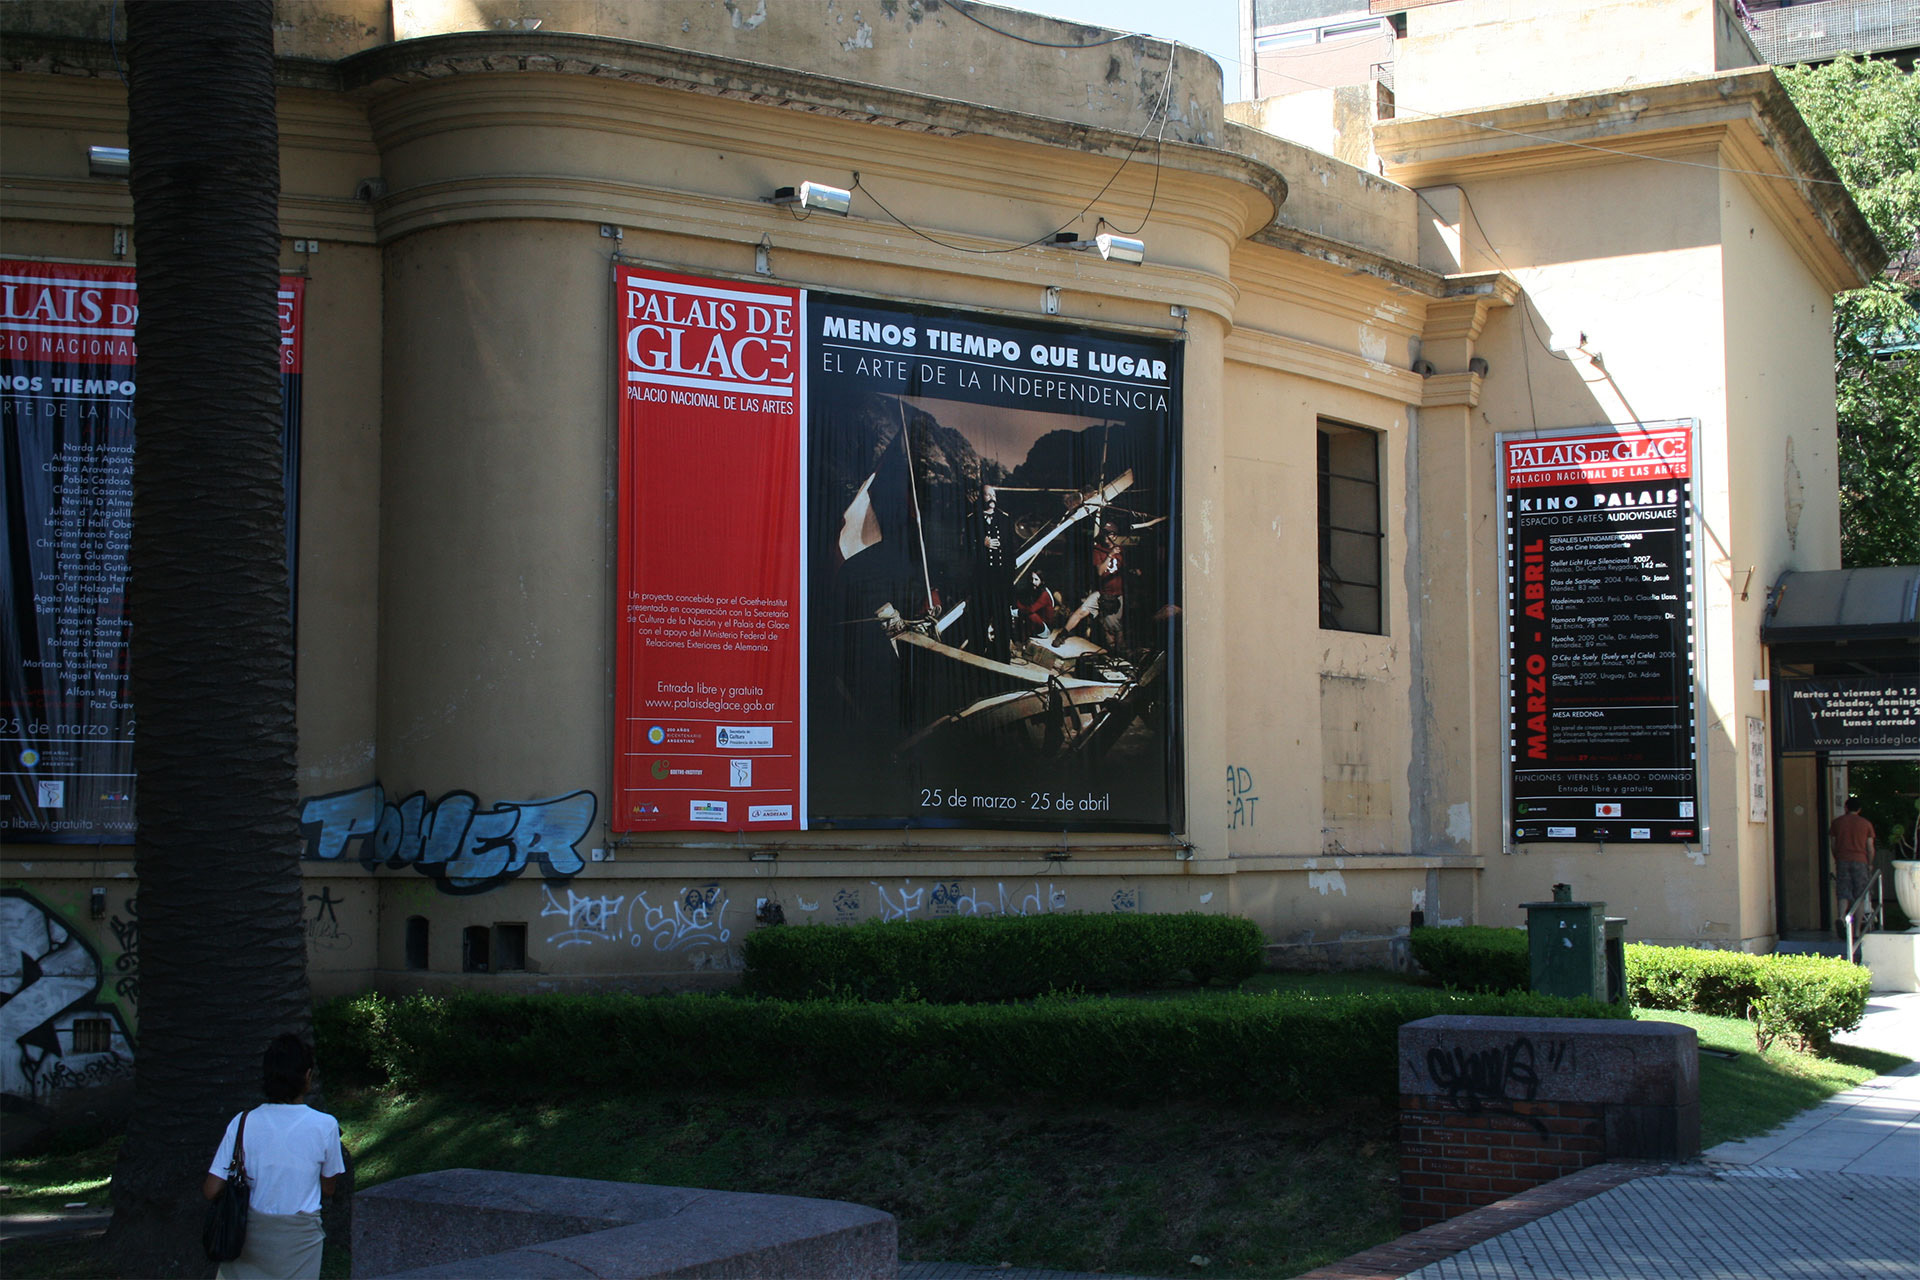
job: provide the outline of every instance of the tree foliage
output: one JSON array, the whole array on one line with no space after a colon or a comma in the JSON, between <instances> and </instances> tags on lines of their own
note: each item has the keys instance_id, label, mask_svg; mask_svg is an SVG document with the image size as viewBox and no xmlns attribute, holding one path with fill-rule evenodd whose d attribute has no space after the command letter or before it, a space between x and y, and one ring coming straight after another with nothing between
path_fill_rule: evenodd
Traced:
<instances>
[{"instance_id":1,"label":"tree foliage","mask_svg":"<svg viewBox=\"0 0 1920 1280\"><path fill-rule=\"evenodd\" d=\"M1867 287L1838 295L1834 315L1839 467L1843 563L1849 567L1920 563L1920 311L1915 310L1920 294L1920 78L1885 61L1844 58L1822 67L1781 68L1778 74L1876 235L1893 255L1887 271Z\"/></svg>"}]
</instances>

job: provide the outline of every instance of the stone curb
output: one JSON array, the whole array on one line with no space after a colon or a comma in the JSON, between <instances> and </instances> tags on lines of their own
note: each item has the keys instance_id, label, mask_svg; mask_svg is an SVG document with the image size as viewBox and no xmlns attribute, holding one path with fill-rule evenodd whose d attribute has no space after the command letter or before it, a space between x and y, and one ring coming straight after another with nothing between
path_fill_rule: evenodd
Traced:
<instances>
[{"instance_id":1,"label":"stone curb","mask_svg":"<svg viewBox=\"0 0 1920 1280\"><path fill-rule=\"evenodd\" d=\"M1666 1173L1673 1167L1665 1162L1617 1161L1590 1167L1515 1195L1295 1277L1295 1280L1396 1280L1416 1270L1638 1178Z\"/></svg>"}]
</instances>

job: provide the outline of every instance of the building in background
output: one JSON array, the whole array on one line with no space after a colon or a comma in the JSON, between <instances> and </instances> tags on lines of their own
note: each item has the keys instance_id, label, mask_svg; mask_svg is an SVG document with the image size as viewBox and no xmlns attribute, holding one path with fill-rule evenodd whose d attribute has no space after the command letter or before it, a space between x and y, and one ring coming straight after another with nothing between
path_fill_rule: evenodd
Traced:
<instances>
[{"instance_id":1,"label":"building in background","mask_svg":"<svg viewBox=\"0 0 1920 1280\"><path fill-rule=\"evenodd\" d=\"M630 7L313 0L281 7L282 235L298 326L298 710L314 990L655 988L726 980L753 928L1044 911L1236 912L1260 923L1280 964L1393 963L1411 920L1511 924L1557 880L1609 905L1636 939L1767 950L1779 920L1762 612L1781 573L1838 566L1829 308L1885 258L1726 4L1586 4L1575 21L1495 22L1472 0L1383 14L1274 3L1259 28L1361 77L1314 128L1283 98L1224 105L1219 67L1193 51L982 6L907 4L862 16L803 5ZM10 472L54 479L8 491L11 625L5 911L26 958L7 970L9 1094L35 1107L122 1070L137 1047L137 911L124 762L41 711L86 683L111 727L123 432L137 368L128 329L139 249L124 180L89 149L126 145L111 4L8 7L0 101ZM1394 98L1373 73L1391 30Z\"/></svg>"}]
</instances>

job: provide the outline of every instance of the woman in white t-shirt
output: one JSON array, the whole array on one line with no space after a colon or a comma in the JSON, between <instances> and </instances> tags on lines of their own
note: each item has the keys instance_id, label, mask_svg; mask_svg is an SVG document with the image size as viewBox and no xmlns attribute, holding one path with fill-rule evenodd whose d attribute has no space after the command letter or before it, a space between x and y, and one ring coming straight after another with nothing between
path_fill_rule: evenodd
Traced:
<instances>
[{"instance_id":1,"label":"woman in white t-shirt","mask_svg":"<svg viewBox=\"0 0 1920 1280\"><path fill-rule=\"evenodd\" d=\"M242 1144L244 1168L251 1185L249 1217L244 1250L238 1258L220 1265L217 1280L315 1280L319 1276L324 1238L320 1210L323 1197L330 1196L344 1167L338 1124L333 1117L306 1107L303 1101L312 1085L314 1058L312 1048L293 1034L282 1034L269 1045L263 1058L263 1087L267 1103L248 1112ZM203 1186L204 1197L212 1201L225 1184L242 1115L237 1115L228 1125Z\"/></svg>"}]
</instances>

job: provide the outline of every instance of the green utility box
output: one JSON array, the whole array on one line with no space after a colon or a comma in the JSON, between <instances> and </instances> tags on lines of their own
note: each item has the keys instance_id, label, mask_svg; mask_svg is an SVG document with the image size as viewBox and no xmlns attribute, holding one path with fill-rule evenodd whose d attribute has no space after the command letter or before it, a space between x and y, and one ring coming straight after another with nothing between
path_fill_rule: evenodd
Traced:
<instances>
[{"instance_id":1,"label":"green utility box","mask_svg":"<svg viewBox=\"0 0 1920 1280\"><path fill-rule=\"evenodd\" d=\"M1624 918L1605 916L1605 902L1573 902L1571 885L1555 884L1553 901L1524 903L1527 913L1532 990L1567 998L1588 997L1614 1004L1626 1000L1624 961Z\"/></svg>"}]
</instances>

